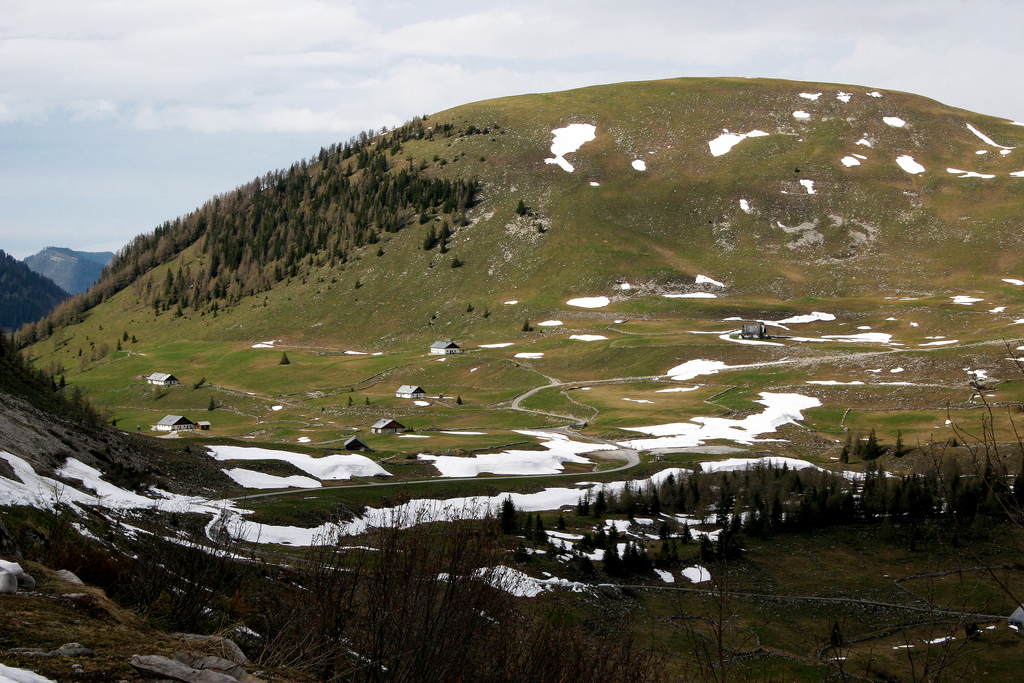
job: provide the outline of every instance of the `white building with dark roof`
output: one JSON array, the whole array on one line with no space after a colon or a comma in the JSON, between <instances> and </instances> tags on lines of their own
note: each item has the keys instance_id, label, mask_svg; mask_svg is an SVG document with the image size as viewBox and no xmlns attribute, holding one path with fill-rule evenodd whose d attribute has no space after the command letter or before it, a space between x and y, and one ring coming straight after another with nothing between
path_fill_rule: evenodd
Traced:
<instances>
[{"instance_id":1,"label":"white building with dark roof","mask_svg":"<svg viewBox=\"0 0 1024 683\"><path fill-rule=\"evenodd\" d=\"M406 430L405 426L394 420L389 418L383 418L371 425L371 432L376 434L391 433L396 433L401 434Z\"/></svg>"},{"instance_id":2,"label":"white building with dark roof","mask_svg":"<svg viewBox=\"0 0 1024 683\"><path fill-rule=\"evenodd\" d=\"M418 399L425 398L426 394L425 390L422 387L413 385L402 385L396 392L396 397L401 398L409 398Z\"/></svg>"},{"instance_id":3,"label":"white building with dark roof","mask_svg":"<svg viewBox=\"0 0 1024 683\"><path fill-rule=\"evenodd\" d=\"M167 415L156 424L152 428L157 431L174 431L193 430L196 426L194 422L183 416L177 415Z\"/></svg>"},{"instance_id":4,"label":"white building with dark roof","mask_svg":"<svg viewBox=\"0 0 1024 683\"><path fill-rule=\"evenodd\" d=\"M448 355L461 353L461 347L452 341L445 340L447 341L436 341L429 347L430 354L439 355Z\"/></svg>"}]
</instances>

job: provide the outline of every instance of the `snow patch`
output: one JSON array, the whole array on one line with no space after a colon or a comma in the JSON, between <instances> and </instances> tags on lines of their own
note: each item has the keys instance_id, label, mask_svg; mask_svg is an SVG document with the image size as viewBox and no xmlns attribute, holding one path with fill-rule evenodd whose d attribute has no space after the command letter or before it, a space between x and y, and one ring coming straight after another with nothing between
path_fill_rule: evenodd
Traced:
<instances>
[{"instance_id":1,"label":"snow patch","mask_svg":"<svg viewBox=\"0 0 1024 683\"><path fill-rule=\"evenodd\" d=\"M836 316L832 314L820 312L813 312L809 314L795 316L778 321L779 324L796 324L809 323L819 321L832 321L836 320Z\"/></svg>"},{"instance_id":2,"label":"snow patch","mask_svg":"<svg viewBox=\"0 0 1024 683\"><path fill-rule=\"evenodd\" d=\"M680 382L688 380L698 376L716 374L721 370L731 368L725 362L700 359L694 359L674 367L669 370L666 374L674 381Z\"/></svg>"},{"instance_id":3,"label":"snow patch","mask_svg":"<svg viewBox=\"0 0 1024 683\"><path fill-rule=\"evenodd\" d=\"M544 356L544 352L522 352L514 355L514 358L529 359L538 359Z\"/></svg>"},{"instance_id":4,"label":"snow patch","mask_svg":"<svg viewBox=\"0 0 1024 683\"><path fill-rule=\"evenodd\" d=\"M632 163L632 168L638 171L646 171L647 169L646 163L642 160L634 160Z\"/></svg>"},{"instance_id":5,"label":"snow patch","mask_svg":"<svg viewBox=\"0 0 1024 683\"><path fill-rule=\"evenodd\" d=\"M758 130L753 130L745 134L733 134L726 131L716 139L708 142L711 154L716 157L727 153L737 144L747 138L760 137L769 135L768 133Z\"/></svg>"},{"instance_id":6,"label":"snow patch","mask_svg":"<svg viewBox=\"0 0 1024 683\"><path fill-rule=\"evenodd\" d=\"M812 116L808 112L801 110L797 110L792 113L793 117L800 120L805 120L810 118Z\"/></svg>"},{"instance_id":7,"label":"snow patch","mask_svg":"<svg viewBox=\"0 0 1024 683\"><path fill-rule=\"evenodd\" d=\"M695 283L697 284L701 284L705 283L714 285L723 288L727 286L723 283L715 280L711 278L704 275L699 274L696 276Z\"/></svg>"},{"instance_id":8,"label":"snow patch","mask_svg":"<svg viewBox=\"0 0 1024 683\"><path fill-rule=\"evenodd\" d=\"M841 159L842 164L847 167L851 167L860 165L860 160L852 156L846 156Z\"/></svg>"},{"instance_id":9,"label":"snow patch","mask_svg":"<svg viewBox=\"0 0 1024 683\"><path fill-rule=\"evenodd\" d=\"M607 337L600 335L571 335L568 339L578 340L588 342L593 341L606 340Z\"/></svg>"},{"instance_id":10,"label":"snow patch","mask_svg":"<svg viewBox=\"0 0 1024 683\"><path fill-rule=\"evenodd\" d=\"M740 199L739 204L742 211L747 214L751 214L751 208L747 199Z\"/></svg>"},{"instance_id":11,"label":"snow patch","mask_svg":"<svg viewBox=\"0 0 1024 683\"><path fill-rule=\"evenodd\" d=\"M1002 281L1016 286L1020 286L1024 285L1024 280L1017 279L1013 278L1003 278Z\"/></svg>"},{"instance_id":12,"label":"snow patch","mask_svg":"<svg viewBox=\"0 0 1024 683\"><path fill-rule=\"evenodd\" d=\"M490 349L495 348L504 348L513 345L513 343L509 342L507 343L503 343L483 344L479 345L479 348L486 348Z\"/></svg>"},{"instance_id":13,"label":"snow patch","mask_svg":"<svg viewBox=\"0 0 1024 683\"><path fill-rule=\"evenodd\" d=\"M975 303L983 301L983 299L964 295L957 295L959 296L949 297L952 299L954 304L963 305L972 305Z\"/></svg>"},{"instance_id":14,"label":"snow patch","mask_svg":"<svg viewBox=\"0 0 1024 683\"><path fill-rule=\"evenodd\" d=\"M584 308L600 308L609 305L610 301L608 297L604 296L598 296L596 297L586 297L570 299L565 303L568 305Z\"/></svg>"},{"instance_id":15,"label":"snow patch","mask_svg":"<svg viewBox=\"0 0 1024 683\"><path fill-rule=\"evenodd\" d=\"M567 172L573 172L574 168L563 156L576 151L585 143L594 140L596 136L596 126L589 124L570 124L569 126L552 130L553 140L550 149L554 157L545 159L545 163L557 165Z\"/></svg>"},{"instance_id":16,"label":"snow patch","mask_svg":"<svg viewBox=\"0 0 1024 683\"><path fill-rule=\"evenodd\" d=\"M694 391L700 387L695 386L693 387L676 387L658 390L655 391L655 393L677 393Z\"/></svg>"},{"instance_id":17,"label":"snow patch","mask_svg":"<svg viewBox=\"0 0 1024 683\"><path fill-rule=\"evenodd\" d=\"M908 155L902 155L896 158L896 162L906 173L915 174L923 173L926 169L920 164L916 162L912 156Z\"/></svg>"},{"instance_id":18,"label":"snow patch","mask_svg":"<svg viewBox=\"0 0 1024 683\"><path fill-rule=\"evenodd\" d=\"M692 583L700 583L708 581L712 578L709 571L702 567L696 565L682 570L682 575Z\"/></svg>"},{"instance_id":19,"label":"snow patch","mask_svg":"<svg viewBox=\"0 0 1024 683\"><path fill-rule=\"evenodd\" d=\"M851 99L852 94L840 91L836 94L836 99L844 103L849 103Z\"/></svg>"},{"instance_id":20,"label":"snow patch","mask_svg":"<svg viewBox=\"0 0 1024 683\"><path fill-rule=\"evenodd\" d=\"M905 127L906 123L903 119L893 116L888 117L883 117L883 122L892 127L901 128Z\"/></svg>"},{"instance_id":21,"label":"snow patch","mask_svg":"<svg viewBox=\"0 0 1024 683\"><path fill-rule=\"evenodd\" d=\"M563 435L537 431L515 430L519 434L544 439L539 443L546 451L505 450L499 453L477 454L471 457L443 456L420 454L419 459L433 463L444 478L474 477L482 473L516 475L554 474L563 471L563 462L591 463L580 454L603 450L614 450L616 446L575 441Z\"/></svg>"},{"instance_id":22,"label":"snow patch","mask_svg":"<svg viewBox=\"0 0 1024 683\"><path fill-rule=\"evenodd\" d=\"M649 450L653 448L692 447L702 445L706 440L723 439L749 445L754 443L759 435L775 432L779 427L804 419L801 411L822 405L819 399L799 394L786 394L761 392L759 403L766 407L762 412L739 419L716 417L693 417L689 423L674 423L636 428L624 428L628 430L647 434L656 438L630 440L622 443L625 447L641 450ZM729 461L718 461L706 464L712 468L728 466ZM743 463L750 464L744 458Z\"/></svg>"},{"instance_id":23,"label":"snow patch","mask_svg":"<svg viewBox=\"0 0 1024 683\"><path fill-rule=\"evenodd\" d=\"M713 299L718 297L714 293L699 292L693 292L695 293L677 294L666 294L661 296L672 299L677 298L691 298L696 299L700 298L707 299Z\"/></svg>"},{"instance_id":24,"label":"snow patch","mask_svg":"<svg viewBox=\"0 0 1024 683\"><path fill-rule=\"evenodd\" d=\"M537 323L538 326L550 327L555 326L559 326L563 325L562 321L558 320L548 320Z\"/></svg>"},{"instance_id":25,"label":"snow patch","mask_svg":"<svg viewBox=\"0 0 1024 683\"><path fill-rule=\"evenodd\" d=\"M1011 150L1015 148L998 144L989 137L969 123L966 126L968 130L988 145L1005 150Z\"/></svg>"},{"instance_id":26,"label":"snow patch","mask_svg":"<svg viewBox=\"0 0 1024 683\"><path fill-rule=\"evenodd\" d=\"M805 187L807 194L812 195L816 194L816 191L814 189L814 181L807 179L803 179L799 181L801 185Z\"/></svg>"},{"instance_id":27,"label":"snow patch","mask_svg":"<svg viewBox=\"0 0 1024 683\"><path fill-rule=\"evenodd\" d=\"M365 477L374 476L392 476L378 464L365 456L352 454L339 454L317 457L302 453L250 447L215 445L207 447L217 461L250 460L274 460L287 462L304 472L322 481L348 480L355 476Z\"/></svg>"},{"instance_id":28,"label":"snow patch","mask_svg":"<svg viewBox=\"0 0 1024 683\"><path fill-rule=\"evenodd\" d=\"M822 93L800 93L800 97L813 101L815 101L820 97Z\"/></svg>"}]
</instances>

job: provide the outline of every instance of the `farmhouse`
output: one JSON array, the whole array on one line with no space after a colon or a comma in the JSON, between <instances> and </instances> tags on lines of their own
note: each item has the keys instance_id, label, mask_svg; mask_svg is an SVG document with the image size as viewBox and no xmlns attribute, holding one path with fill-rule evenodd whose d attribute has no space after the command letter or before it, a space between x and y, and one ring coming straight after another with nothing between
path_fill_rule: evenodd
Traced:
<instances>
[{"instance_id":1,"label":"farmhouse","mask_svg":"<svg viewBox=\"0 0 1024 683\"><path fill-rule=\"evenodd\" d=\"M406 428L398 422L392 419L387 418L383 418L371 425L371 432L376 434L391 433L403 433Z\"/></svg>"},{"instance_id":2,"label":"farmhouse","mask_svg":"<svg viewBox=\"0 0 1024 683\"><path fill-rule=\"evenodd\" d=\"M195 423L195 429L200 430L209 430L212 424L208 421L199 421Z\"/></svg>"},{"instance_id":3,"label":"farmhouse","mask_svg":"<svg viewBox=\"0 0 1024 683\"><path fill-rule=\"evenodd\" d=\"M353 436L346 440L343 446L343 450L354 451L370 452L372 451L367 444L356 436Z\"/></svg>"},{"instance_id":4,"label":"farmhouse","mask_svg":"<svg viewBox=\"0 0 1024 683\"><path fill-rule=\"evenodd\" d=\"M1024 605L1021 605L1014 611L1008 619L1008 625L1019 632L1024 629Z\"/></svg>"},{"instance_id":5,"label":"farmhouse","mask_svg":"<svg viewBox=\"0 0 1024 683\"><path fill-rule=\"evenodd\" d=\"M167 415L152 428L157 431L172 431L193 430L197 426L193 422L184 416L176 415Z\"/></svg>"},{"instance_id":6,"label":"farmhouse","mask_svg":"<svg viewBox=\"0 0 1024 683\"><path fill-rule=\"evenodd\" d=\"M146 378L149 384L166 386L170 386L179 384L179 380L171 374L163 373L154 373Z\"/></svg>"},{"instance_id":7,"label":"farmhouse","mask_svg":"<svg viewBox=\"0 0 1024 683\"><path fill-rule=\"evenodd\" d=\"M767 337L767 327L764 323L758 322L751 323L744 323L741 330L740 337L744 339L763 339Z\"/></svg>"},{"instance_id":8,"label":"farmhouse","mask_svg":"<svg viewBox=\"0 0 1024 683\"><path fill-rule=\"evenodd\" d=\"M412 385L402 385L396 392L396 397L401 398L414 398L418 399L425 398L426 394L425 390L421 387Z\"/></svg>"},{"instance_id":9,"label":"farmhouse","mask_svg":"<svg viewBox=\"0 0 1024 683\"><path fill-rule=\"evenodd\" d=\"M430 353L436 355L445 355L461 353L461 348L455 343L451 341L437 341L430 345Z\"/></svg>"}]
</instances>

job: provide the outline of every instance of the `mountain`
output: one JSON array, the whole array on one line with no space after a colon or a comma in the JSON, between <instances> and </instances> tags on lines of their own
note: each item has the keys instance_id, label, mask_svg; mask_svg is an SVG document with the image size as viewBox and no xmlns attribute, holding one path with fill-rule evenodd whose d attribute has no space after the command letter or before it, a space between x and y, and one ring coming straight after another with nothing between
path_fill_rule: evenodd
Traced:
<instances>
[{"instance_id":1,"label":"mountain","mask_svg":"<svg viewBox=\"0 0 1024 683\"><path fill-rule=\"evenodd\" d=\"M102 270L114 257L114 252L85 252L57 247L47 247L41 251L24 259L24 263L35 272L52 280L67 292L73 295L86 291L98 280Z\"/></svg>"},{"instance_id":2,"label":"mountain","mask_svg":"<svg viewBox=\"0 0 1024 683\"><path fill-rule=\"evenodd\" d=\"M694 284L698 274L728 285L729 298L754 304L799 298L930 292L968 285L985 273L1013 270L1020 262L1018 221L1024 161L1018 159L1024 128L1008 121L952 108L916 95L854 86L753 79L676 79L489 100L448 110L385 132L362 135L209 201L199 209L134 239L89 292L68 302L51 316L52 325L72 324L99 303L139 321L171 310L176 333L192 338L247 339L276 333L300 341L382 345L444 336L454 337L500 329L557 311L569 297L608 295L636 314L655 314L677 304L648 294L697 294L710 286ZM34 330L18 338L21 344L37 338ZM243 317L214 319L226 310Z\"/></svg>"},{"instance_id":3,"label":"mountain","mask_svg":"<svg viewBox=\"0 0 1024 683\"><path fill-rule=\"evenodd\" d=\"M33 322L44 317L60 302L67 299L69 295L49 279L34 272L27 265L0 251L0 329L13 330L28 322Z\"/></svg>"}]
</instances>

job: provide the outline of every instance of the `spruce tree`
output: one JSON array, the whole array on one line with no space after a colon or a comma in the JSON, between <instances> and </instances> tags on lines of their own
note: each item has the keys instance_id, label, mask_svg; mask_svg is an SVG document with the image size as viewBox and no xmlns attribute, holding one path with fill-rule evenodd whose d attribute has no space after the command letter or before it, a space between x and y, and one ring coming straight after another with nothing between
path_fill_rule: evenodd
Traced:
<instances>
[{"instance_id":1,"label":"spruce tree","mask_svg":"<svg viewBox=\"0 0 1024 683\"><path fill-rule=\"evenodd\" d=\"M290 361L287 356L286 352L282 352L282 354L281 358L279 362L280 365L286 365L290 364Z\"/></svg>"}]
</instances>

